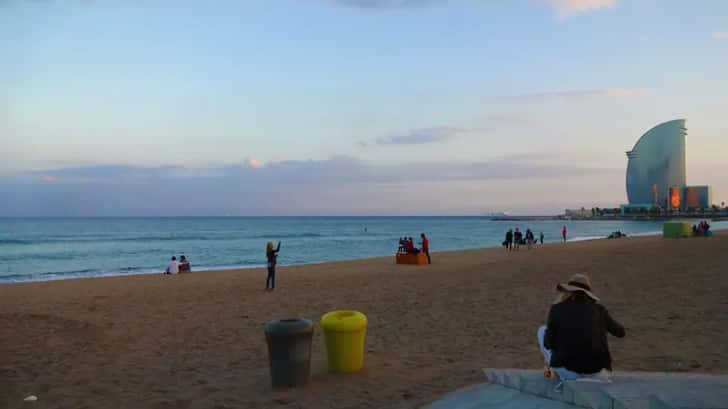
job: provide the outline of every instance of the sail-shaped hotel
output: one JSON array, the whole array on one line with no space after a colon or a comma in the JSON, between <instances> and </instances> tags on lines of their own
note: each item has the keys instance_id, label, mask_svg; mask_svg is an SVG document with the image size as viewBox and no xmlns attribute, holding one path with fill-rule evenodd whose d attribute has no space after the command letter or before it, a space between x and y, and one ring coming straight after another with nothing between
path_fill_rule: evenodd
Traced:
<instances>
[{"instance_id":1,"label":"sail-shaped hotel","mask_svg":"<svg viewBox=\"0 0 728 409\"><path fill-rule=\"evenodd\" d=\"M692 208L706 208L711 206L710 188L706 186L687 186L686 163L686 137L687 131L685 119L677 119L660 124L654 127L647 132L638 140L633 149L627 152L628 162L626 178L626 188L629 205L623 210L651 208L655 207L678 210L684 210Z\"/></svg>"}]
</instances>

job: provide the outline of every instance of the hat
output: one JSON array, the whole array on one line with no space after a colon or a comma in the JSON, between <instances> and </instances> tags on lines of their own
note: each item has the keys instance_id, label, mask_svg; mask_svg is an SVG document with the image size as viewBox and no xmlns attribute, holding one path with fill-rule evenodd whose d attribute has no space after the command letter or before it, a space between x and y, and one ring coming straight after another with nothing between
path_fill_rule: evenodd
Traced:
<instances>
[{"instance_id":1,"label":"hat","mask_svg":"<svg viewBox=\"0 0 728 409\"><path fill-rule=\"evenodd\" d=\"M586 275L580 274L574 274L567 283L561 283L557 285L557 290L564 292L575 292L579 291L582 292L595 301L599 302L599 298L591 292L592 288L590 280Z\"/></svg>"}]
</instances>

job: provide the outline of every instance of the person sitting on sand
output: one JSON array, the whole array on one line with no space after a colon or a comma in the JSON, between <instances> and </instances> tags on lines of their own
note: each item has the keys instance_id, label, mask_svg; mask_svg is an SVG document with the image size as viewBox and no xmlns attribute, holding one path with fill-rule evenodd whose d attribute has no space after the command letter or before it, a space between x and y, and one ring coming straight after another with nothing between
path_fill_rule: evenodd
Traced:
<instances>
[{"instance_id":1,"label":"person sitting on sand","mask_svg":"<svg viewBox=\"0 0 728 409\"><path fill-rule=\"evenodd\" d=\"M618 231L617 231L610 233L610 235L606 238L609 239L613 239L622 237L619 235L622 234Z\"/></svg>"},{"instance_id":2,"label":"person sitting on sand","mask_svg":"<svg viewBox=\"0 0 728 409\"><path fill-rule=\"evenodd\" d=\"M185 255L181 255L180 257L179 264L179 271L180 273L187 272L191 272L191 267L189 262Z\"/></svg>"},{"instance_id":3,"label":"person sitting on sand","mask_svg":"<svg viewBox=\"0 0 728 409\"><path fill-rule=\"evenodd\" d=\"M711 234L710 230L709 232L710 226L707 222L708 221L702 221L701 223L703 234L706 236L710 236Z\"/></svg>"},{"instance_id":4,"label":"person sitting on sand","mask_svg":"<svg viewBox=\"0 0 728 409\"><path fill-rule=\"evenodd\" d=\"M695 233L696 236L703 236L704 234L704 226L703 222L700 222Z\"/></svg>"},{"instance_id":5,"label":"person sitting on sand","mask_svg":"<svg viewBox=\"0 0 728 409\"><path fill-rule=\"evenodd\" d=\"M399 240L399 246L397 252L400 253L404 253L406 252L405 247L405 239L402 237L400 237Z\"/></svg>"},{"instance_id":6,"label":"person sitting on sand","mask_svg":"<svg viewBox=\"0 0 728 409\"><path fill-rule=\"evenodd\" d=\"M547 365L562 380L572 380L585 377L607 380L612 369L612 361L607 340L607 332L619 338L625 337L625 328L611 317L606 308L598 303L600 299L593 294L590 279L584 274L574 274L568 282L557 285L558 297L550 309L546 325L539 328L537 334L539 344Z\"/></svg>"},{"instance_id":7,"label":"person sitting on sand","mask_svg":"<svg viewBox=\"0 0 728 409\"><path fill-rule=\"evenodd\" d=\"M172 256L171 260L166 269L164 273L165 274L178 274L179 272L179 265L177 261L175 256Z\"/></svg>"},{"instance_id":8,"label":"person sitting on sand","mask_svg":"<svg viewBox=\"0 0 728 409\"><path fill-rule=\"evenodd\" d=\"M268 242L266 246L267 267L266 290L275 290L275 269L277 261L277 256L281 246L281 242L279 241L276 249L274 251L272 242Z\"/></svg>"},{"instance_id":9,"label":"person sitting on sand","mask_svg":"<svg viewBox=\"0 0 728 409\"><path fill-rule=\"evenodd\" d=\"M408 253L413 254L417 254L421 251L419 249L414 246L414 239L411 237L409 237L407 241L408 245Z\"/></svg>"},{"instance_id":10,"label":"person sitting on sand","mask_svg":"<svg viewBox=\"0 0 728 409\"><path fill-rule=\"evenodd\" d=\"M408 254L412 252L413 245L411 241L410 241L408 237L405 237L404 240L404 251L407 255Z\"/></svg>"}]
</instances>

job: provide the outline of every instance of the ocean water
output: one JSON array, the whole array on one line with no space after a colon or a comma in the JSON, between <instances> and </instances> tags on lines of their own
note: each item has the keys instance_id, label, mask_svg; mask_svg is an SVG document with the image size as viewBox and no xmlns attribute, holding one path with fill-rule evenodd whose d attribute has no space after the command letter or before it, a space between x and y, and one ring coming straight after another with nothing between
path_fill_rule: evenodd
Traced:
<instances>
[{"instance_id":1,"label":"ocean water","mask_svg":"<svg viewBox=\"0 0 728 409\"><path fill-rule=\"evenodd\" d=\"M419 234L424 231L430 239L432 251L490 247L499 246L508 228L532 229L536 235L543 230L547 242L559 241L563 221L493 221L483 217L221 217L213 218L68 218L0 219L0 283L130 274L157 273L163 270L172 255L187 255L195 271L228 268L262 267L265 262L265 245L267 241L281 241L280 265L312 263L390 255L395 253L400 235L413 236L419 243ZM657 233L662 229L662 222L598 221L568 221L567 226L571 240L606 237L611 231L620 230L630 235Z\"/></svg>"}]
</instances>

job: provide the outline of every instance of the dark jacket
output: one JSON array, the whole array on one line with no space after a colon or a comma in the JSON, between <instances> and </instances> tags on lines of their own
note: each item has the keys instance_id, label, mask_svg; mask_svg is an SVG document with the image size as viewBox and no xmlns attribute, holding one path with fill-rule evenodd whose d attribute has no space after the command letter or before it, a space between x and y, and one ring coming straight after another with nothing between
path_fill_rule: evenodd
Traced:
<instances>
[{"instance_id":1,"label":"dark jacket","mask_svg":"<svg viewBox=\"0 0 728 409\"><path fill-rule=\"evenodd\" d=\"M548 316L547 329L544 341L544 346L552 351L551 367L563 367L571 371L584 374L593 374L605 369L612 370L612 359L609 351L607 339L607 332L617 337L621 338L625 336L625 329L610 316L607 310L604 306L593 302L583 294L578 293L576 298L552 306Z\"/></svg>"},{"instance_id":2,"label":"dark jacket","mask_svg":"<svg viewBox=\"0 0 728 409\"><path fill-rule=\"evenodd\" d=\"M273 250L268 250L266 251L266 255L269 267L275 266L277 262L277 254L280 250L281 243L279 241L277 248Z\"/></svg>"}]
</instances>

